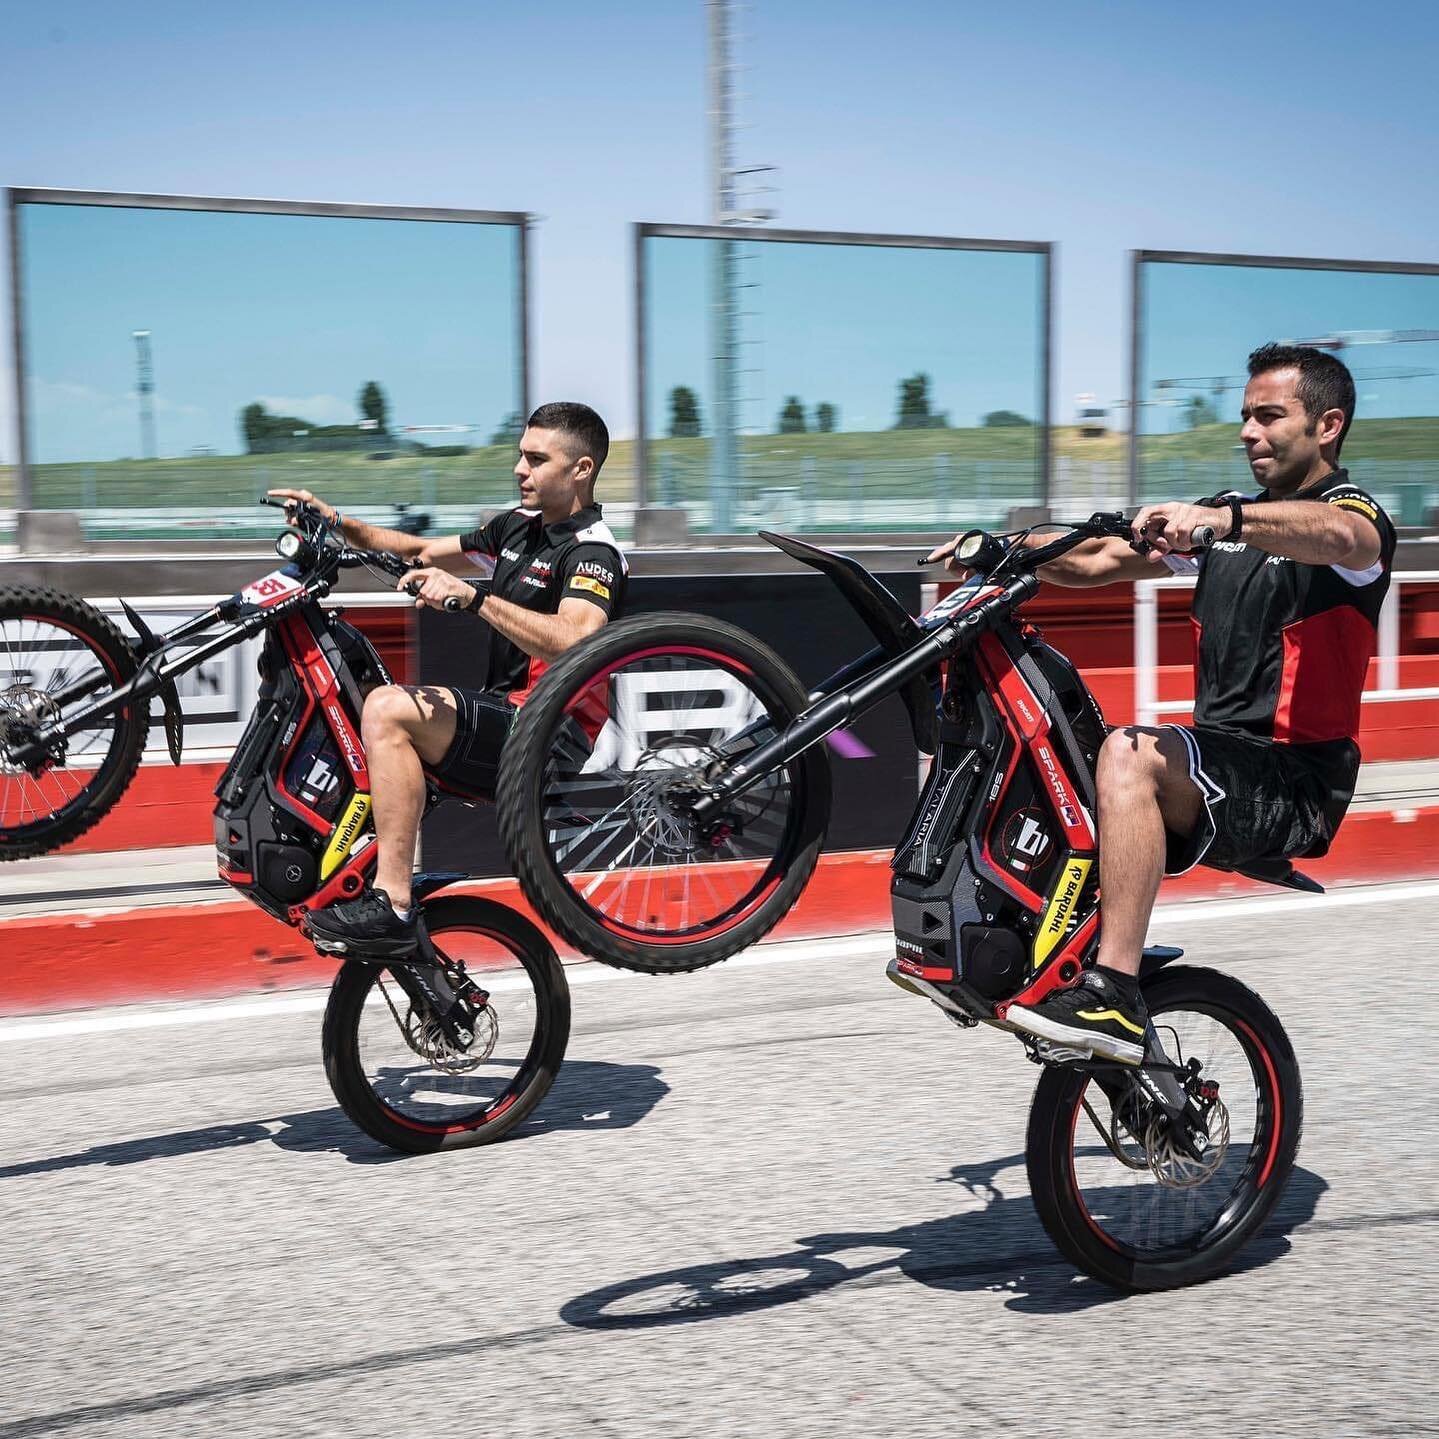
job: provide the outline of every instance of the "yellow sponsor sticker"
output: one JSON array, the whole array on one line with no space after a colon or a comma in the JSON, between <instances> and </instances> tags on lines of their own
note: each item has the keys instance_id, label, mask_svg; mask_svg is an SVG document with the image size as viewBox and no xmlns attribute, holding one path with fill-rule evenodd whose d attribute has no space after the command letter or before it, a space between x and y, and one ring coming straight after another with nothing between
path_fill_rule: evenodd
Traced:
<instances>
[{"instance_id":1,"label":"yellow sponsor sticker","mask_svg":"<svg viewBox=\"0 0 1439 1439\"><path fill-rule=\"evenodd\" d=\"M356 793L349 808L340 820L332 834L322 860L321 871L321 881L327 880L338 869L362 831L371 807L371 798L368 794Z\"/></svg>"},{"instance_id":2,"label":"yellow sponsor sticker","mask_svg":"<svg viewBox=\"0 0 1439 1439\"><path fill-rule=\"evenodd\" d=\"M1378 510L1374 505L1358 497L1346 496L1328 502L1336 507L1350 509L1360 513L1373 520L1378 521Z\"/></svg>"},{"instance_id":3,"label":"yellow sponsor sticker","mask_svg":"<svg viewBox=\"0 0 1439 1439\"><path fill-rule=\"evenodd\" d=\"M1035 970L1040 969L1068 932L1092 865L1092 859L1076 859L1067 860L1062 868L1034 941L1033 962Z\"/></svg>"},{"instance_id":4,"label":"yellow sponsor sticker","mask_svg":"<svg viewBox=\"0 0 1439 1439\"><path fill-rule=\"evenodd\" d=\"M611 597L610 589L601 582L589 576L574 576L569 583L569 588L589 591L608 601Z\"/></svg>"}]
</instances>

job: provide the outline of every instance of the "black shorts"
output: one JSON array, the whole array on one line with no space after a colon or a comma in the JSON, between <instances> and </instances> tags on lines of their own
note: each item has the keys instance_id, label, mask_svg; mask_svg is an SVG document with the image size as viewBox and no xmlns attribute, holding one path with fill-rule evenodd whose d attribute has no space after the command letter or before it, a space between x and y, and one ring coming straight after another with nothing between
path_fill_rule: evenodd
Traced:
<instances>
[{"instance_id":1,"label":"black shorts","mask_svg":"<svg viewBox=\"0 0 1439 1439\"><path fill-rule=\"evenodd\" d=\"M1189 755L1190 774L1205 802L1193 835L1167 834L1166 874L1181 874L1198 864L1235 871L1266 858L1318 857L1326 853L1352 798L1359 765L1359 748L1349 740L1310 745L1274 743L1214 729L1167 726L1183 738Z\"/></svg>"},{"instance_id":2,"label":"black shorts","mask_svg":"<svg viewBox=\"0 0 1439 1439\"><path fill-rule=\"evenodd\" d=\"M455 735L441 760L427 769L445 790L465 798L492 800L497 786L500 757L518 711L504 696L492 692L446 687L457 708L457 723Z\"/></svg>"}]
</instances>

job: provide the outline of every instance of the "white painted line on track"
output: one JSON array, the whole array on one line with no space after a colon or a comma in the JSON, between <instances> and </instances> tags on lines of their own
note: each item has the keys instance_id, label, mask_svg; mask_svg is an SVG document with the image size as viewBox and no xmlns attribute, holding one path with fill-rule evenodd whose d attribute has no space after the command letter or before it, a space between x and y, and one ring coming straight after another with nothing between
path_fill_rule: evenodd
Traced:
<instances>
[{"instance_id":1,"label":"white painted line on track","mask_svg":"<svg viewBox=\"0 0 1439 1439\"><path fill-rule=\"evenodd\" d=\"M322 1012L327 1002L327 988L260 997L250 996L180 1005L114 1009L0 1021L0 1044L208 1023L244 1021ZM1245 895L1227 899L1172 903L1156 907L1150 940L1162 943L1165 932L1176 925L1204 921L1244 919L1291 912L1301 915L1317 911L1439 897L1439 880L1349 887L1323 894ZM723 963L724 970L847 957L889 957L894 943L888 930L828 938L764 943ZM571 988L589 984L628 981L658 982L650 976L595 963L567 965L566 974ZM528 986L527 977L514 973L483 981L494 992Z\"/></svg>"}]
</instances>

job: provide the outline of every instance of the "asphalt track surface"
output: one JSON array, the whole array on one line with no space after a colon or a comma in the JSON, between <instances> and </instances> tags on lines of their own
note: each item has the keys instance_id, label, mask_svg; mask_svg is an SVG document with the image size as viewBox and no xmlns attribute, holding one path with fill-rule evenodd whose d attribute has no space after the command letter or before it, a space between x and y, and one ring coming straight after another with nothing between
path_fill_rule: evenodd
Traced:
<instances>
[{"instance_id":1,"label":"asphalt track surface","mask_svg":"<svg viewBox=\"0 0 1439 1439\"><path fill-rule=\"evenodd\" d=\"M547 1101L518 1137L489 1149L398 1159L353 1131L333 1103L320 1068L314 997L0 1023L0 1251L4 1280L0 1439L34 1435L665 1436L1203 1434L1410 1435L1439 1432L1433 1299L1439 1222L1439 1125L1428 1082L1439 1001L1431 972L1438 884L1179 906L1152 933L1254 984L1285 1018L1304 1069L1308 1116L1299 1167L1279 1215L1236 1273L1196 1289L1123 1299L1078 1276L1051 1248L1028 1202L1021 1152L1033 1071L1012 1039L989 1031L964 1033L882 979L884 937L767 949L695 977L656 979L574 972L575 1026L568 1065Z\"/></svg>"}]
</instances>

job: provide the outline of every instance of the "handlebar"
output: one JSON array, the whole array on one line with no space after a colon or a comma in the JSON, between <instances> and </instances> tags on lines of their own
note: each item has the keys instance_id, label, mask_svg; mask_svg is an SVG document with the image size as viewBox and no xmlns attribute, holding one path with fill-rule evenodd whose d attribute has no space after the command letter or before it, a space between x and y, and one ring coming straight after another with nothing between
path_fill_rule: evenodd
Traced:
<instances>
[{"instance_id":1,"label":"handlebar","mask_svg":"<svg viewBox=\"0 0 1439 1439\"><path fill-rule=\"evenodd\" d=\"M381 570L398 580L418 566L418 561L405 559L389 552L354 548L343 542L343 533L339 526L324 516L318 508L305 501L283 499L266 495L259 498L262 504L285 510L296 528L313 548L310 558L312 562L328 549L336 566L340 568L367 567ZM452 613L461 611L467 604L461 597L451 596L444 601L444 609ZM340 534L340 542L328 548L324 542L333 534ZM406 584L403 589L412 596L418 594L419 584Z\"/></svg>"}]
</instances>

